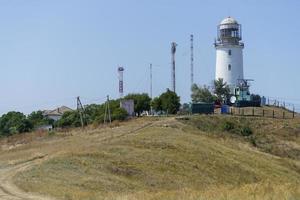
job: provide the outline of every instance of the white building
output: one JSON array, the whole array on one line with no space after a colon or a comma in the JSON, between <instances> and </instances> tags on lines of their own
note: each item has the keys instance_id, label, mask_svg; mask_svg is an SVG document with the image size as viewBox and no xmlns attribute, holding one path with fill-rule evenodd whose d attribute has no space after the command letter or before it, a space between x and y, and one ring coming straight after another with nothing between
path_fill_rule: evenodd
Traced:
<instances>
[{"instance_id":1,"label":"white building","mask_svg":"<svg viewBox=\"0 0 300 200\"><path fill-rule=\"evenodd\" d=\"M241 41L242 37L241 25L237 21L231 17L228 17L221 21L221 22L218 26L218 31L217 29L218 34L217 39L215 42L216 54L216 73L215 78L217 79L222 78L230 87L232 92L237 84L239 79L244 79L243 68L243 51L244 45Z\"/></svg>"}]
</instances>

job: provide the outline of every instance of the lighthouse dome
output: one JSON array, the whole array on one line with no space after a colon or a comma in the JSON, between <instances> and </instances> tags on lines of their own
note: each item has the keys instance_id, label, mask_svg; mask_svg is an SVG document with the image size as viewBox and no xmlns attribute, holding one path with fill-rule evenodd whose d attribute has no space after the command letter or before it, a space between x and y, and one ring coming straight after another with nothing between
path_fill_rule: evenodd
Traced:
<instances>
[{"instance_id":1,"label":"lighthouse dome","mask_svg":"<svg viewBox=\"0 0 300 200\"><path fill-rule=\"evenodd\" d=\"M238 24L238 22L233 18L229 16L229 17L226 18L221 21L220 25L231 24Z\"/></svg>"}]
</instances>

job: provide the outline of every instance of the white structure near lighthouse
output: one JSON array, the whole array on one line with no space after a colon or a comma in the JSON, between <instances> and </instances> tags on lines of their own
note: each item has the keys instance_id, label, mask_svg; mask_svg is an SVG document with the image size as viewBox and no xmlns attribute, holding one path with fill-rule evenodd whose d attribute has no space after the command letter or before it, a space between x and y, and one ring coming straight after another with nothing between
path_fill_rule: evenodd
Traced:
<instances>
[{"instance_id":1,"label":"white structure near lighthouse","mask_svg":"<svg viewBox=\"0 0 300 200\"><path fill-rule=\"evenodd\" d=\"M244 43L241 42L242 38L242 33L241 26L236 20L231 17L228 17L221 21L222 22L218 25L217 36L217 40L215 41L216 55L216 74L215 78L217 79L221 78L230 86L232 93L238 82L239 79L244 79L243 68L243 53Z\"/></svg>"}]
</instances>

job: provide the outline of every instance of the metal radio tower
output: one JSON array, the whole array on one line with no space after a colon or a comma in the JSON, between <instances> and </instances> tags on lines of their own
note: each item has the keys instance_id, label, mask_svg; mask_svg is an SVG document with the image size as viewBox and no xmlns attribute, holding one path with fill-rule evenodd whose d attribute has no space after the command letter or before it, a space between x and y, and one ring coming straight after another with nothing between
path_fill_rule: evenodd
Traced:
<instances>
[{"instance_id":1,"label":"metal radio tower","mask_svg":"<svg viewBox=\"0 0 300 200\"><path fill-rule=\"evenodd\" d=\"M150 97L152 100L152 63L150 63Z\"/></svg>"},{"instance_id":2,"label":"metal radio tower","mask_svg":"<svg viewBox=\"0 0 300 200\"><path fill-rule=\"evenodd\" d=\"M82 128L84 127L85 123L85 117L84 106L83 108L82 104L80 100L80 98L78 95L77 100L77 110L80 116L80 119Z\"/></svg>"},{"instance_id":3,"label":"metal radio tower","mask_svg":"<svg viewBox=\"0 0 300 200\"><path fill-rule=\"evenodd\" d=\"M123 98L124 91L124 87L123 78L124 68L122 67L118 67L118 71L119 85L119 94L120 98Z\"/></svg>"},{"instance_id":4,"label":"metal radio tower","mask_svg":"<svg viewBox=\"0 0 300 200\"><path fill-rule=\"evenodd\" d=\"M193 34L191 34L190 38L191 44L191 48L190 46L191 50L191 67L190 65L191 71L191 87L194 83L194 50L193 39L194 41L193 36Z\"/></svg>"},{"instance_id":5,"label":"metal radio tower","mask_svg":"<svg viewBox=\"0 0 300 200\"><path fill-rule=\"evenodd\" d=\"M172 67L171 77L172 83L172 91L175 92L176 92L176 84L175 69L175 56L177 44L174 42L171 43L171 47L172 61L171 59Z\"/></svg>"}]
</instances>

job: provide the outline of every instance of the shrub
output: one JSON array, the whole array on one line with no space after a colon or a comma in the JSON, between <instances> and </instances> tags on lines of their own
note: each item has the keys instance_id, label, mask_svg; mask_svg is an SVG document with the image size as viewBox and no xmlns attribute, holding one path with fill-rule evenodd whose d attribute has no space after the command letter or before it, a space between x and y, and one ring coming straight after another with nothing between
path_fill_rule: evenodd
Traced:
<instances>
[{"instance_id":1,"label":"shrub","mask_svg":"<svg viewBox=\"0 0 300 200\"><path fill-rule=\"evenodd\" d=\"M76 111L68 111L70 112L66 112L62 115L61 119L56 122L56 126L64 128L67 127L80 127L81 125L80 116L78 112Z\"/></svg>"},{"instance_id":2,"label":"shrub","mask_svg":"<svg viewBox=\"0 0 300 200\"><path fill-rule=\"evenodd\" d=\"M222 130L225 131L230 131L234 129L234 123L229 121L225 121L222 125Z\"/></svg>"},{"instance_id":3,"label":"shrub","mask_svg":"<svg viewBox=\"0 0 300 200\"><path fill-rule=\"evenodd\" d=\"M256 138L252 135L251 137L250 135L250 140L251 144L255 147L257 147L257 145Z\"/></svg>"},{"instance_id":4,"label":"shrub","mask_svg":"<svg viewBox=\"0 0 300 200\"><path fill-rule=\"evenodd\" d=\"M51 129L48 133L48 136L52 136L56 135L56 132L52 130Z\"/></svg>"},{"instance_id":5,"label":"shrub","mask_svg":"<svg viewBox=\"0 0 300 200\"><path fill-rule=\"evenodd\" d=\"M245 136L249 136L253 134L253 133L252 129L248 126L245 126L241 128L240 131L241 135Z\"/></svg>"},{"instance_id":6,"label":"shrub","mask_svg":"<svg viewBox=\"0 0 300 200\"><path fill-rule=\"evenodd\" d=\"M113 110L112 115L112 120L125 120L127 118L128 114L126 110L122 108L117 108Z\"/></svg>"}]
</instances>

